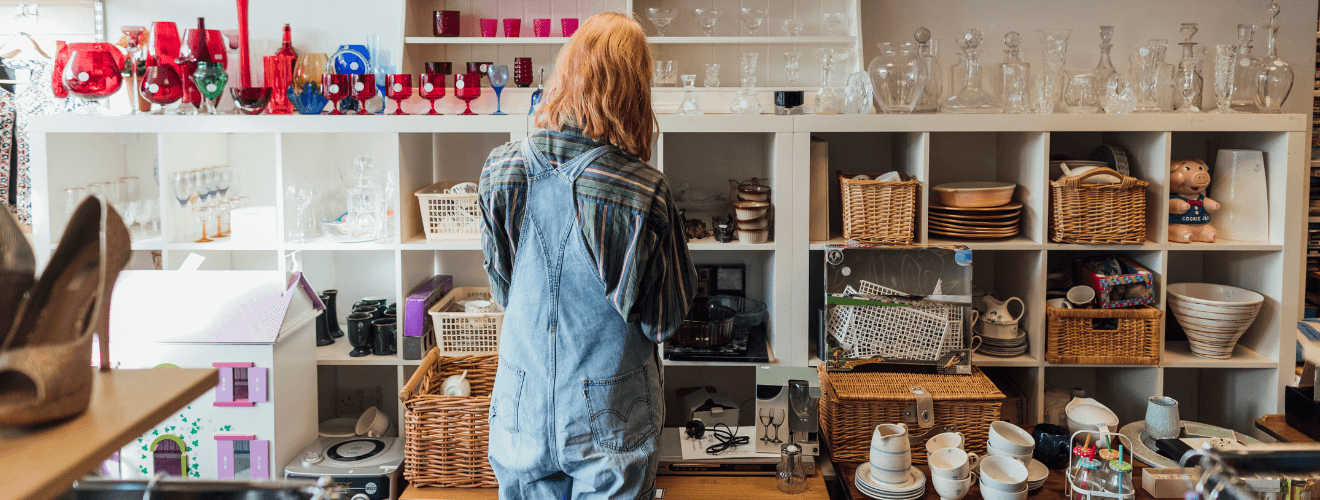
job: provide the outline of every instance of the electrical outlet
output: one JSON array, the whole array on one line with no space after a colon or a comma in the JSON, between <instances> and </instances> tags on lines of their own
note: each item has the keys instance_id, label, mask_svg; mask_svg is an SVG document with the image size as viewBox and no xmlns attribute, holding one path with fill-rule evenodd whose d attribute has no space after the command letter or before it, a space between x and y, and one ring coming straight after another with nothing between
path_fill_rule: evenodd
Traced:
<instances>
[{"instance_id":1,"label":"electrical outlet","mask_svg":"<svg viewBox=\"0 0 1320 500\"><path fill-rule=\"evenodd\" d=\"M355 418L361 415L366 409L374 406L379 407L381 400L381 387L339 387L336 393L336 403L335 412L338 417Z\"/></svg>"}]
</instances>

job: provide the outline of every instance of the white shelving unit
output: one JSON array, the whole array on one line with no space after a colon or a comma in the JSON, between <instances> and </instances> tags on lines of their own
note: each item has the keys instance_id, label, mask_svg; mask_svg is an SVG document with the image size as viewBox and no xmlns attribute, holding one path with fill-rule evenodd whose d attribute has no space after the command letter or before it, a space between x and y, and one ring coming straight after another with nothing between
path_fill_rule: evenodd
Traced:
<instances>
[{"instance_id":1,"label":"white shelving unit","mask_svg":"<svg viewBox=\"0 0 1320 500\"><path fill-rule=\"evenodd\" d=\"M774 240L761 246L701 241L689 245L698 264L747 264L749 295L770 303L769 339L775 366L807 367L816 365L809 284L822 270L811 254L828 242L808 240L809 206L809 142L814 135L830 142L831 170L866 172L902 171L923 181L917 244L962 244L974 250L975 283L995 293L1022 297L1029 306L1023 323L1032 345L1028 354L1006 359L977 356L973 360L997 378L1013 380L1027 393L1031 417L1042 418L1044 386L1083 387L1115 408L1124 422L1141 419L1146 396L1163 393L1179 398L1186 418L1248 431L1255 416L1282 411L1281 387L1292 378L1293 324L1300 315L1305 215L1298 209L1306 198L1308 123L1302 115L1056 115L934 116L662 116L654 161L672 183L724 189L731 178L761 177L771 185L778 214ZM453 274L456 286L485 286L479 241L428 243L423 236L414 191L437 180L476 180L488 150L535 130L527 115L460 117L141 116L106 118L51 116L33 120L33 200L37 224L34 236L43 263L63 228L62 189L126 175L142 177L144 192L161 197L166 236L133 243L137 252L161 251L164 268L173 269L192 251L209 257L203 269L290 269L294 254L316 288L338 288L343 305L367 295L385 295L398 302L413 285L435 274ZM1194 357L1183 340L1168 340L1158 366L1055 365L1045 361L1045 272L1075 257L1110 252L1124 253L1155 271L1160 308L1167 283L1205 281L1246 287L1267 296L1261 316L1241 340L1233 359L1220 361ZM338 180L338 168L363 153L397 174L397 232L381 243L192 242L195 221L183 219L168 184L172 172L216 164L231 164L243 178L241 193L282 213L281 232L294 216L279 194L287 182L320 178ZM1168 161L1188 157L1210 160L1221 146L1265 150L1269 187L1269 242L1168 243L1165 233ZM1106 246L1058 244L1048 241L1048 156L1059 153L1081 156L1103 142L1125 147L1136 175L1150 183L1147 244ZM1019 184L1016 199L1025 205L1021 236L1005 241L980 242L935 238L923 224L930 185L956 180L1004 180ZM350 358L343 341L316 350L323 380L381 385L388 400L419 363L394 356ZM673 365L727 366L739 364L669 363ZM152 181L152 167L159 167L160 185Z\"/></svg>"}]
</instances>

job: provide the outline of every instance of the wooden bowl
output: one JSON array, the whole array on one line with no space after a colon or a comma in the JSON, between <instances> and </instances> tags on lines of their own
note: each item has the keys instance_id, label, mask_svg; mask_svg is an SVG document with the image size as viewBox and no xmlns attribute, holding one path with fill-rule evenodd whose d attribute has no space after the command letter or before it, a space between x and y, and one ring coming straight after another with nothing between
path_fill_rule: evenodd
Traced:
<instances>
[{"instance_id":1,"label":"wooden bowl","mask_svg":"<svg viewBox=\"0 0 1320 500\"><path fill-rule=\"evenodd\" d=\"M959 182L938 185L932 188L939 198L941 204L950 207L962 207L977 208L1002 206L1011 203L1016 184L999 182Z\"/></svg>"}]
</instances>

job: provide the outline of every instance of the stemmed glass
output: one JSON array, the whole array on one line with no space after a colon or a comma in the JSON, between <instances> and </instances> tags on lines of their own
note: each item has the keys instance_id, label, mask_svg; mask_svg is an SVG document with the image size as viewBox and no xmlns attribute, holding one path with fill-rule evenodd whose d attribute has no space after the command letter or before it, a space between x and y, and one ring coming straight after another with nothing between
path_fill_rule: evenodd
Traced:
<instances>
[{"instance_id":1,"label":"stemmed glass","mask_svg":"<svg viewBox=\"0 0 1320 500\"><path fill-rule=\"evenodd\" d=\"M784 32L786 36L797 36L803 28L803 20L796 18L790 18L782 21L781 28Z\"/></svg>"},{"instance_id":2,"label":"stemmed glass","mask_svg":"<svg viewBox=\"0 0 1320 500\"><path fill-rule=\"evenodd\" d=\"M136 220L142 225L142 232L144 237L153 237L158 233L158 229L155 225L159 217L159 210L158 199L149 197L139 201L137 207Z\"/></svg>"},{"instance_id":3,"label":"stemmed glass","mask_svg":"<svg viewBox=\"0 0 1320 500\"><path fill-rule=\"evenodd\" d=\"M366 103L377 95L378 90L375 84L375 75L370 73L349 75L352 92L352 97L360 102L361 106L356 114L361 115L368 115Z\"/></svg>"},{"instance_id":4,"label":"stemmed glass","mask_svg":"<svg viewBox=\"0 0 1320 500\"><path fill-rule=\"evenodd\" d=\"M137 56L141 49L139 44L141 35L146 29L142 26L124 26L120 28L122 33L126 38L126 51L129 56L128 68L130 68L129 75L132 80L130 96L131 101L130 110L131 114L138 114L138 91L136 83L137 67Z\"/></svg>"},{"instance_id":5,"label":"stemmed glass","mask_svg":"<svg viewBox=\"0 0 1320 500\"><path fill-rule=\"evenodd\" d=\"M772 409L772 419L771 423L775 428L775 436L771 443L778 444L784 442L778 438L778 430L785 421L786 413L785 409Z\"/></svg>"},{"instance_id":6,"label":"stemmed glass","mask_svg":"<svg viewBox=\"0 0 1320 500\"><path fill-rule=\"evenodd\" d=\"M122 84L121 68L116 58L119 50L108 44L100 43L87 44L85 49L72 51L59 79L70 95L95 102L94 105L81 108L78 113L93 115L115 115L110 110L99 104L99 99L111 96L119 90Z\"/></svg>"},{"instance_id":7,"label":"stemmed glass","mask_svg":"<svg viewBox=\"0 0 1320 500\"><path fill-rule=\"evenodd\" d=\"M203 205L192 206L190 211L193 217L201 224L202 228L201 237L193 242L199 243L212 242L213 240L207 236L206 224L211 215L212 209L211 205Z\"/></svg>"},{"instance_id":8,"label":"stemmed glass","mask_svg":"<svg viewBox=\"0 0 1320 500\"><path fill-rule=\"evenodd\" d=\"M141 93L143 98L152 103L160 105L160 109L154 110L150 114L177 114L177 108L169 108L170 105L180 101L183 96L184 88L182 80L176 71L174 66L166 64L147 67L146 72L141 84Z\"/></svg>"},{"instance_id":9,"label":"stemmed glass","mask_svg":"<svg viewBox=\"0 0 1320 500\"><path fill-rule=\"evenodd\" d=\"M396 103L396 111L392 114L397 115L407 115L401 108L403 101L412 95L412 74L392 74L386 76L387 97Z\"/></svg>"},{"instance_id":10,"label":"stemmed glass","mask_svg":"<svg viewBox=\"0 0 1320 500\"><path fill-rule=\"evenodd\" d=\"M693 13L698 25L703 31L703 35L708 37L713 36L713 31L714 27L723 13L717 9L709 8L695 8Z\"/></svg>"},{"instance_id":11,"label":"stemmed glass","mask_svg":"<svg viewBox=\"0 0 1320 500\"><path fill-rule=\"evenodd\" d=\"M445 74L425 73L420 76L420 84L419 95L430 102L430 110L426 115L440 115L435 109L435 101L445 96Z\"/></svg>"},{"instance_id":12,"label":"stemmed glass","mask_svg":"<svg viewBox=\"0 0 1320 500\"><path fill-rule=\"evenodd\" d=\"M647 19L658 28L658 36L663 37L668 26L677 15L677 10L673 8L664 8L652 7L647 9Z\"/></svg>"},{"instance_id":13,"label":"stemmed glass","mask_svg":"<svg viewBox=\"0 0 1320 500\"><path fill-rule=\"evenodd\" d=\"M760 408L758 417L764 428L764 434L760 441L768 443L772 442L770 436L769 437L770 426L773 419L773 409L769 408Z\"/></svg>"},{"instance_id":14,"label":"stemmed glass","mask_svg":"<svg viewBox=\"0 0 1320 500\"><path fill-rule=\"evenodd\" d=\"M192 185L193 177L191 172L176 172L172 178L171 190L177 202L180 204L181 208L185 208L191 201L195 191Z\"/></svg>"},{"instance_id":15,"label":"stemmed glass","mask_svg":"<svg viewBox=\"0 0 1320 500\"><path fill-rule=\"evenodd\" d=\"M740 13L740 17L749 30L749 36L755 36L759 35L759 30L766 20L766 9L741 8Z\"/></svg>"},{"instance_id":16,"label":"stemmed glass","mask_svg":"<svg viewBox=\"0 0 1320 500\"><path fill-rule=\"evenodd\" d=\"M349 79L349 75L341 74L325 73L322 78L321 92L324 97L332 102L332 111L327 114L334 115L340 115L344 114L339 110L339 103L344 99L349 97L350 92Z\"/></svg>"},{"instance_id":17,"label":"stemmed glass","mask_svg":"<svg viewBox=\"0 0 1320 500\"><path fill-rule=\"evenodd\" d=\"M846 15L841 12L837 13L822 13L822 22L827 28L830 36L841 36L840 31L846 20Z\"/></svg>"},{"instance_id":18,"label":"stemmed glass","mask_svg":"<svg viewBox=\"0 0 1320 500\"><path fill-rule=\"evenodd\" d=\"M80 187L75 187L73 188L68 188L64 190L65 195L64 200L65 204L64 207L66 215L71 215L81 201L87 197L87 189Z\"/></svg>"},{"instance_id":19,"label":"stemmed glass","mask_svg":"<svg viewBox=\"0 0 1320 500\"><path fill-rule=\"evenodd\" d=\"M488 76L490 83L496 94L497 100L497 110L491 115L505 115L506 113L502 112L500 106L500 96L503 89L507 84L509 73L509 67L506 65L488 65Z\"/></svg>"},{"instance_id":20,"label":"stemmed glass","mask_svg":"<svg viewBox=\"0 0 1320 500\"><path fill-rule=\"evenodd\" d=\"M475 115L470 108L471 101L480 97L481 92L480 82L481 74L477 73L466 73L456 75L454 86L454 95L466 103L466 108L462 115Z\"/></svg>"}]
</instances>

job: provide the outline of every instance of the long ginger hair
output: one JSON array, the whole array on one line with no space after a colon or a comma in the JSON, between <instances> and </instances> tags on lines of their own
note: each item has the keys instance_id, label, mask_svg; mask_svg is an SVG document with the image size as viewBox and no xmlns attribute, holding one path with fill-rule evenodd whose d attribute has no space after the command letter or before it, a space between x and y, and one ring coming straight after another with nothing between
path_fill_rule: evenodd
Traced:
<instances>
[{"instance_id":1,"label":"long ginger hair","mask_svg":"<svg viewBox=\"0 0 1320 500\"><path fill-rule=\"evenodd\" d=\"M564 126L580 127L586 136L599 142L610 144L643 161L650 161L652 133L657 124L651 101L651 70L653 59L643 30L637 22L621 13L605 12L588 18L559 52L553 75L546 90L545 100L536 112L536 126L559 131Z\"/></svg>"}]
</instances>

